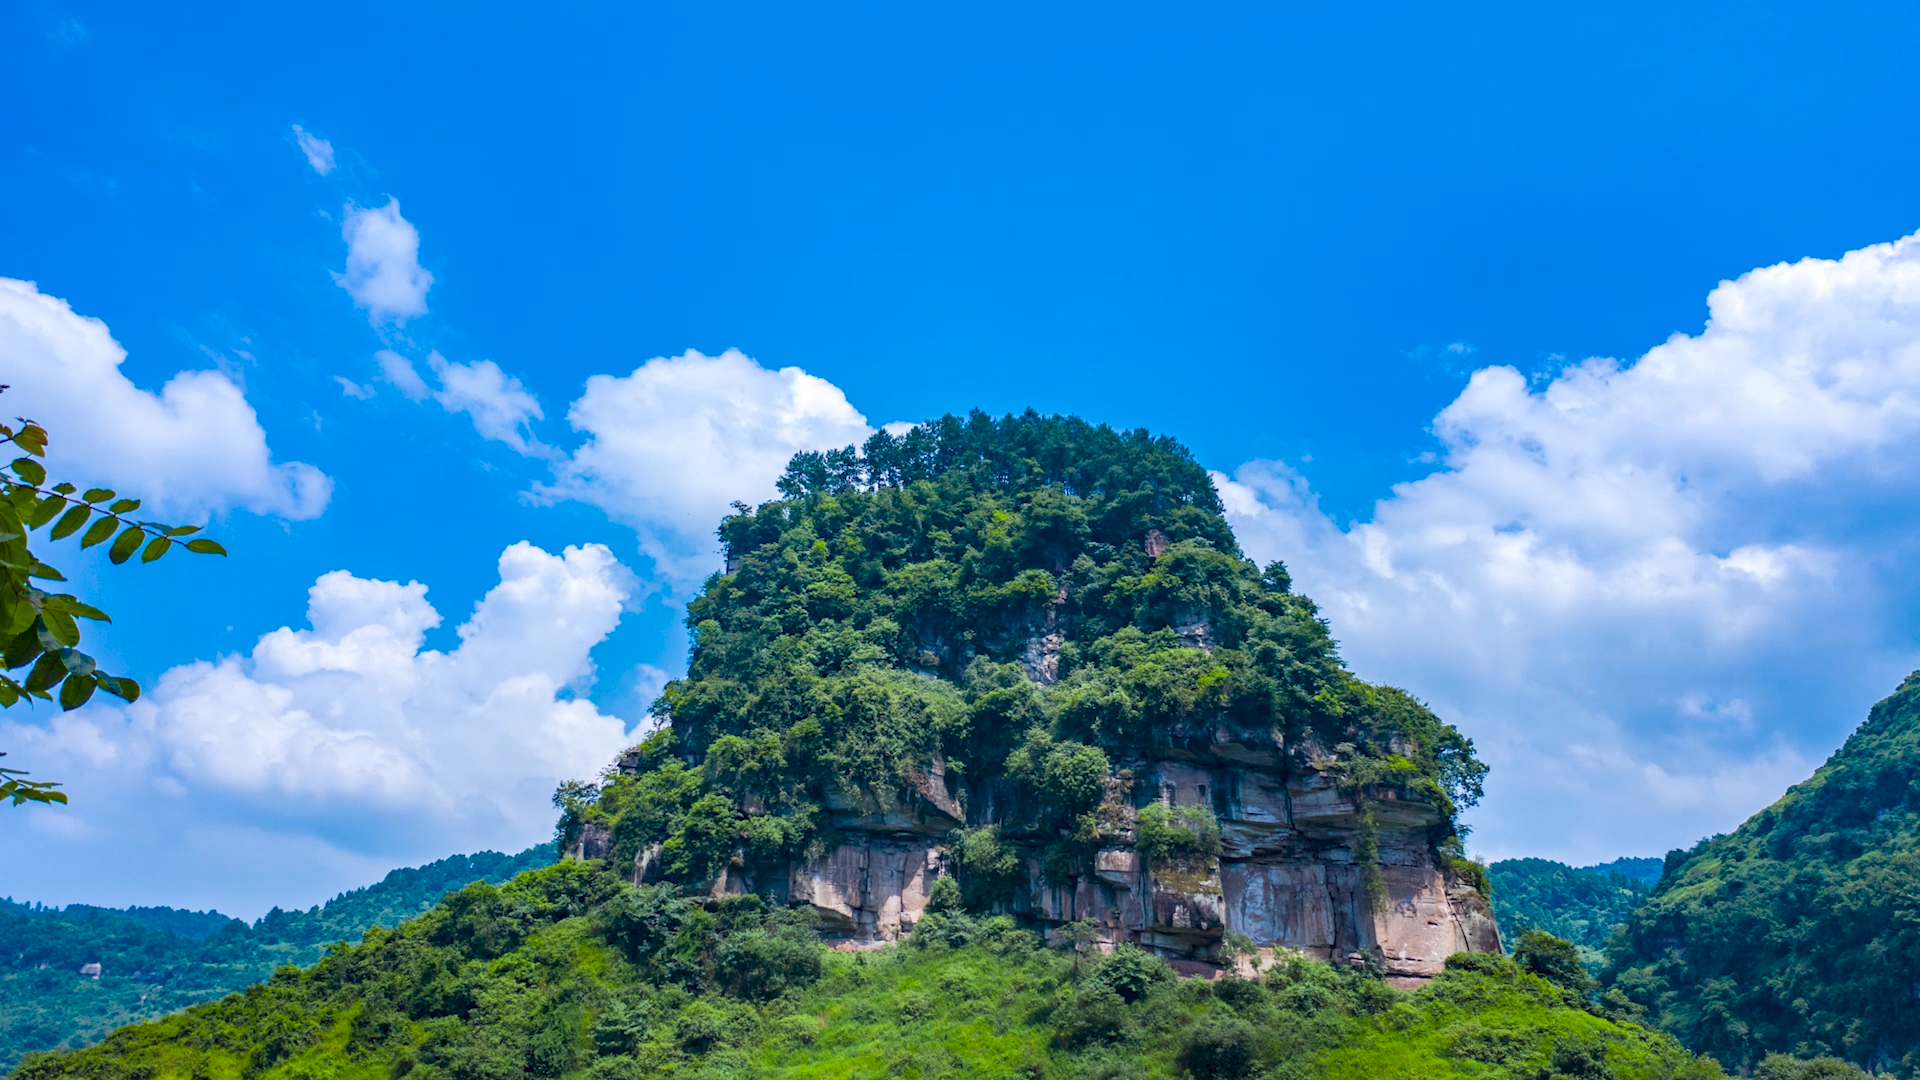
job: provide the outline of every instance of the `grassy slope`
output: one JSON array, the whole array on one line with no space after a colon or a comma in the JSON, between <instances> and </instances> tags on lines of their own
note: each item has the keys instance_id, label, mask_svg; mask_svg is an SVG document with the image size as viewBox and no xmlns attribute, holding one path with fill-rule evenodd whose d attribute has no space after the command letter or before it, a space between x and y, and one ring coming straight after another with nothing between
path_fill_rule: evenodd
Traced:
<instances>
[{"instance_id":1,"label":"grassy slope","mask_svg":"<svg viewBox=\"0 0 1920 1080\"><path fill-rule=\"evenodd\" d=\"M522 1076L778 1078L782 1080L871 1077L1096 1077L1263 1076L1272 1078L1607 1077L1624 1080L1721 1076L1719 1069L1659 1035L1574 1008L1567 993L1497 957L1470 957L1421 992L1396 992L1363 975L1306 959L1284 962L1258 982L1180 980L1141 954L1100 960L1048 951L1007 921L932 916L911 943L872 953L778 952L768 928L795 941L788 917L752 904L659 906L664 892L626 889L573 864L526 875L500 890L477 886L394 932L377 931L304 972L282 971L267 985L115 1034L99 1047L32 1060L18 1078L305 1080L488 1080ZM781 983L778 969L819 974Z\"/></svg>"}]
</instances>

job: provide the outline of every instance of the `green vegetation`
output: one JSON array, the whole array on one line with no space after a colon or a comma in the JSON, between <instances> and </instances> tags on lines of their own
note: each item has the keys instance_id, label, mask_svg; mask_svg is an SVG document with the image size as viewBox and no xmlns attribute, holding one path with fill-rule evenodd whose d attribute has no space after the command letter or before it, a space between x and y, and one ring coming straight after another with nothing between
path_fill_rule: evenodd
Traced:
<instances>
[{"instance_id":1,"label":"green vegetation","mask_svg":"<svg viewBox=\"0 0 1920 1080\"><path fill-rule=\"evenodd\" d=\"M454 856L420 867L395 870L377 884L348 892L310 910L286 912L277 908L252 925L217 913L146 907L118 910L79 905L58 909L0 901L0 1069L10 1068L23 1052L90 1044L121 1024L150 1019L263 982L280 966L314 964L331 942L355 941L372 926L390 927L429 909L440 898L476 880L499 882L553 861L552 845L543 845L511 857L493 852ZM82 966L98 963L102 970L98 979L81 974Z\"/></svg>"},{"instance_id":2,"label":"green vegetation","mask_svg":"<svg viewBox=\"0 0 1920 1080\"><path fill-rule=\"evenodd\" d=\"M935 913L922 920L907 943L868 953L827 951L795 914L749 896L693 900L675 885L630 886L596 863L569 862L527 873L502 887L476 883L398 929L370 931L361 945L337 948L310 970L280 969L268 983L172 1017L119 1030L91 1049L30 1058L14 1075L19 1080L175 1079L516 1080L523 1077L844 1079L857 1077L1220 1078L1395 1080L1510 1077L1690 1080L1724 1075L1665 1036L1594 1014L1574 994L1498 955L1460 955L1424 990L1397 992L1360 970L1284 956L1257 979L1177 980L1165 963L1129 946L1109 954L1050 950L1008 918Z\"/></svg>"},{"instance_id":3,"label":"green vegetation","mask_svg":"<svg viewBox=\"0 0 1920 1080\"><path fill-rule=\"evenodd\" d=\"M1541 934L1515 958L1461 954L1427 988L1405 994L1366 969L1283 955L1255 979L1179 980L1166 962L1128 945L1103 955L1092 920L1057 927L1054 950L1008 915L987 916L1036 857L1047 873L1063 872L1100 845L1129 844L1163 876L1210 873L1223 839L1210 806L1173 806L1135 788L1135 764L1204 751L1220 735L1287 748L1285 767L1328 773L1364 806L1386 793L1435 806L1434 851L1462 874L1484 872L1462 858L1453 814L1478 797L1484 772L1468 741L1405 693L1360 682L1341 666L1324 623L1277 563L1263 570L1240 556L1205 472L1173 441L1033 415L947 419L847 450L796 456L780 485L785 498L739 511L720 525L728 561L690 605L690 675L667 686L655 710L671 724L626 754L598 783L569 782L555 794L561 840L608 853L462 889L422 916L332 948L311 968L280 967L266 984L111 1034L98 1046L24 1060L18 1080L517 1080L524 1078L1156 1077L1393 1080L1512 1077L1676 1080L1724 1075L1664 1035L1617 1021L1595 1004L1573 946ZM861 819L947 833L946 863L907 942L865 952L826 949L802 909L709 887L722 873L823 855ZM1259 959L1251 941L1236 933L1224 945L1244 963ZM666 880L637 886L624 879L640 865Z\"/></svg>"},{"instance_id":4,"label":"green vegetation","mask_svg":"<svg viewBox=\"0 0 1920 1080\"><path fill-rule=\"evenodd\" d=\"M1623 860L1600 867L1579 869L1548 860L1527 858L1498 861L1487 867L1493 887L1493 902L1503 940L1511 945L1525 931L1535 928L1565 939L1579 947L1584 961L1596 969L1603 963L1606 942L1650 892L1652 884L1609 869L1624 863L1651 862L1657 867L1659 860Z\"/></svg>"},{"instance_id":5,"label":"green vegetation","mask_svg":"<svg viewBox=\"0 0 1920 1080\"><path fill-rule=\"evenodd\" d=\"M1732 1067L1773 1067L1779 1076L1833 1076L1835 1072L1780 1072L1792 1063L1765 1064L1768 1054L1828 1055L1896 1077L1920 1076L1920 672L1884 701L1815 774L1731 833L1667 855L1665 875L1610 950L1608 984L1644 1008L1650 1021Z\"/></svg>"},{"instance_id":6,"label":"green vegetation","mask_svg":"<svg viewBox=\"0 0 1920 1080\"><path fill-rule=\"evenodd\" d=\"M1206 472L1173 440L1032 414L994 419L980 413L923 424L899 438L879 432L862 448L796 456L779 485L786 498L738 510L719 526L729 569L710 578L688 610L693 646L688 677L668 684L655 709L669 724L598 785L570 784L558 793L564 839L591 823L611 830L611 861L624 867L656 843L665 880L689 883L711 880L727 866L779 865L835 846L827 806L858 815L900 814L925 801L964 826L951 845L967 902L977 908L1005 897L1026 857L1065 871L1102 844L1131 843L1132 811L1154 794L1133 791L1130 764L1180 755L1224 727L1270 745L1278 734L1303 769L1327 769L1363 796L1384 789L1437 806L1436 850L1460 864L1453 814L1478 798L1484 770L1469 741L1403 691L1363 683L1345 670L1313 602L1294 593L1284 565L1261 568L1241 556ZM1219 837L1203 807L1141 822L1150 859L1209 856Z\"/></svg>"},{"instance_id":7,"label":"green vegetation","mask_svg":"<svg viewBox=\"0 0 1920 1080\"><path fill-rule=\"evenodd\" d=\"M98 689L129 702L140 696L136 681L102 672L93 657L78 650L81 634L77 620L110 621L105 613L70 594L47 592L37 582L65 582L66 578L28 549L32 532L51 526L46 538L55 542L80 532L79 548L108 543L108 559L118 566L139 552L142 563L153 562L178 545L198 554L226 554L222 546L208 538L185 538L199 531L199 526L174 527L127 518L142 505L139 499L121 498L111 489L92 489L82 493L71 483L49 483L43 463L49 433L31 421L21 419L19 429L0 423L0 447L10 444L23 453L0 472L0 667L8 671L29 670L19 679L0 671L0 708L36 699L57 702L64 711L81 707ZM27 802L48 804L68 802L56 782L28 779L25 771L0 766L0 800L17 807Z\"/></svg>"}]
</instances>

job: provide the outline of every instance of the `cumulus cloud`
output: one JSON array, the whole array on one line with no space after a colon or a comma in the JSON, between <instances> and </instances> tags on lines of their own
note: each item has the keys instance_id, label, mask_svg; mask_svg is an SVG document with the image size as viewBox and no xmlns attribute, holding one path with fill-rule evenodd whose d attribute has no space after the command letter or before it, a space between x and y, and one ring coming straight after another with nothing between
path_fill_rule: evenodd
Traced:
<instances>
[{"instance_id":1,"label":"cumulus cloud","mask_svg":"<svg viewBox=\"0 0 1920 1080\"><path fill-rule=\"evenodd\" d=\"M381 350L375 354L384 379L412 401L433 399L449 412L468 414L481 437L505 443L522 454L543 455L549 451L531 434L531 422L545 417L536 397L516 377L508 375L491 360L463 363L448 361L437 350L430 353L426 362L441 386L437 390L429 386L409 359L392 350Z\"/></svg>"},{"instance_id":2,"label":"cumulus cloud","mask_svg":"<svg viewBox=\"0 0 1920 1080\"><path fill-rule=\"evenodd\" d=\"M334 151L331 143L304 130L300 124L293 124L292 129L298 146L315 172L322 176L328 175L334 168Z\"/></svg>"},{"instance_id":3,"label":"cumulus cloud","mask_svg":"<svg viewBox=\"0 0 1920 1080\"><path fill-rule=\"evenodd\" d=\"M425 634L442 622L421 584L363 579L341 569L320 577L309 591L308 629L282 628L262 636L249 654L187 664L164 673L147 697L131 706L94 706L42 726L0 721L0 739L40 775L64 780L74 802L58 815L13 815L2 823L9 847L43 869L48 894L106 896L157 875L176 902L192 901L192 876L213 871L203 839L220 836L298 882L319 878L327 890L354 883L359 869L489 847L516 851L549 835L553 814L547 798L559 780L593 776L627 744L628 727L579 695L595 677L590 651L614 629L634 582L603 546L569 547L559 556L521 542L506 549L499 560L500 582L479 602L451 652L424 648ZM287 881L263 890L257 902L286 899Z\"/></svg>"},{"instance_id":4,"label":"cumulus cloud","mask_svg":"<svg viewBox=\"0 0 1920 1080\"><path fill-rule=\"evenodd\" d=\"M469 414L479 434L486 438L502 442L522 453L533 453L539 444L530 435L530 422L545 417L536 399L516 377L507 375L490 359L467 364L449 362L435 352L429 355L429 364L443 386L433 396L447 411Z\"/></svg>"},{"instance_id":5,"label":"cumulus cloud","mask_svg":"<svg viewBox=\"0 0 1920 1080\"><path fill-rule=\"evenodd\" d=\"M385 206L373 209L347 205L341 233L348 247L345 271L333 274L335 282L348 293L376 327L389 323L400 324L427 312L425 297L435 278L419 264L419 234L414 225L402 217L397 199L390 199Z\"/></svg>"},{"instance_id":6,"label":"cumulus cloud","mask_svg":"<svg viewBox=\"0 0 1920 1080\"><path fill-rule=\"evenodd\" d=\"M1920 581L1912 570L1920 457L1920 237L1757 270L1713 290L1704 332L1673 337L1631 364L1592 358L1537 386L1511 367L1481 368L1433 424L1444 450L1434 475L1395 487L1366 520L1341 528L1318 509L1306 479L1281 463L1255 462L1215 479L1249 553L1286 559L1305 590L1321 602L1356 669L1417 691L1474 735L1496 768L1478 840L1495 854L1550 853L1582 860L1682 843L1736 823L1806 775L1917 660L1912 612Z\"/></svg>"},{"instance_id":7,"label":"cumulus cloud","mask_svg":"<svg viewBox=\"0 0 1920 1080\"><path fill-rule=\"evenodd\" d=\"M136 493L161 513L192 517L232 507L297 519L316 517L328 502L332 483L318 469L303 463L275 463L256 415L236 382L216 370L177 373L154 394L137 386L120 371L127 354L100 320L77 315L64 300L41 293L32 282L0 278L0 355L7 359L5 413L31 417L49 427L49 464L56 474L81 484L99 484Z\"/></svg>"},{"instance_id":8,"label":"cumulus cloud","mask_svg":"<svg viewBox=\"0 0 1920 1080\"><path fill-rule=\"evenodd\" d=\"M597 375L589 379L584 394L569 407L568 421L587 441L556 467L556 480L543 495L589 502L637 529L643 551L678 588L697 582L718 567L713 531L733 500L752 502L770 498L789 458L798 451L832 448L862 441L873 431L836 385L794 367L770 370L732 349L712 358L690 350L681 356L654 358L627 376Z\"/></svg>"}]
</instances>

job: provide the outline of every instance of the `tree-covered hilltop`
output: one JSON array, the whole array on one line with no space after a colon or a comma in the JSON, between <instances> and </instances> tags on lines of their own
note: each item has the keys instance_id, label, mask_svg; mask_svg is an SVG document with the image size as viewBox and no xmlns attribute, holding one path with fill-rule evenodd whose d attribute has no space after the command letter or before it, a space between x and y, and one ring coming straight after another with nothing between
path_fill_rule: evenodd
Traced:
<instances>
[{"instance_id":1,"label":"tree-covered hilltop","mask_svg":"<svg viewBox=\"0 0 1920 1080\"><path fill-rule=\"evenodd\" d=\"M1484 1080L1501 1077L1553 1080L1708 1080L1725 1074L1664 1035L1598 1016L1567 989L1495 954L1460 954L1425 989L1403 994L1363 970L1285 955L1253 978L1179 979L1165 962L1127 945L1109 955L1050 948L1006 917L976 918L950 910L929 913L905 943L874 952L828 951L794 910L771 907L755 895L691 898L677 885L631 886L597 864L572 861L525 874L501 888L477 883L394 931L376 930L303 972L284 968L269 983L160 1021L124 1028L91 1049L30 1058L14 1080L509 1080L562 1077L583 1080L845 1080L858 1077L1167 1080Z\"/></svg>"},{"instance_id":2,"label":"tree-covered hilltop","mask_svg":"<svg viewBox=\"0 0 1920 1080\"><path fill-rule=\"evenodd\" d=\"M0 900L0 1071L10 1067L25 1052L88 1045L121 1025L151 1019L264 982L279 966L314 964L332 942L357 941L371 926L391 927L432 907L440 898L477 880L497 883L554 861L553 846L545 844L513 856L494 852L452 856L427 865L393 870L378 883L344 893L306 911L275 909L252 924L220 914L155 907L113 909L82 905L52 908ZM98 963L97 978L81 969Z\"/></svg>"},{"instance_id":3,"label":"tree-covered hilltop","mask_svg":"<svg viewBox=\"0 0 1920 1080\"><path fill-rule=\"evenodd\" d=\"M1665 875L1611 952L1608 982L1648 1009L1649 1020L1731 1066L1745 1067L1766 1053L1831 1054L1897 1077L1920 1077L1920 672L1872 709L1866 721L1814 775L1732 832L1668 855Z\"/></svg>"},{"instance_id":4,"label":"tree-covered hilltop","mask_svg":"<svg viewBox=\"0 0 1920 1080\"><path fill-rule=\"evenodd\" d=\"M1607 869L1611 865L1581 869L1545 859L1525 858L1496 861L1487 868L1494 892L1494 905L1503 940L1512 942L1526 929L1539 929L1571 942L1580 949L1583 960L1596 967L1603 961L1603 951L1609 939L1650 892L1651 883ZM1617 860L1635 869L1646 860Z\"/></svg>"},{"instance_id":5,"label":"tree-covered hilltop","mask_svg":"<svg viewBox=\"0 0 1920 1080\"><path fill-rule=\"evenodd\" d=\"M1439 808L1433 848L1459 865L1454 812L1478 797L1484 770L1467 739L1402 690L1365 684L1344 668L1313 602L1294 592L1284 565L1258 566L1241 555L1206 471L1173 439L1033 414L994 418L981 413L924 423L899 437L880 431L861 448L795 456L779 486L784 498L738 511L719 526L727 561L688 608L693 644L688 676L668 684L655 710L668 724L599 786L563 790L567 833L589 823L612 829L610 858L623 867L656 842L668 881L707 881L732 860L769 864L818 857L834 844L827 807L882 816L919 796L975 827L957 841L956 869L970 899L988 901L1030 856L1069 867L1100 844L1138 839L1113 806L1147 802L1146 793L1125 794L1138 763L1199 754L1231 731L1257 745L1282 746L1297 770L1329 772L1351 791L1392 792ZM1209 844L1205 806L1162 822L1173 847Z\"/></svg>"}]
</instances>

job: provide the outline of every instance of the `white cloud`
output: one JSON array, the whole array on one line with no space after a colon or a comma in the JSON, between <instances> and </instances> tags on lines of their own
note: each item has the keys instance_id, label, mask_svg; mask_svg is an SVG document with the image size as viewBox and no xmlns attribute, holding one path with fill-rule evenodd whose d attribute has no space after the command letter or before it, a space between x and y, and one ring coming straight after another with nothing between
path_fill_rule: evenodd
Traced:
<instances>
[{"instance_id":1,"label":"white cloud","mask_svg":"<svg viewBox=\"0 0 1920 1080\"><path fill-rule=\"evenodd\" d=\"M516 377L505 374L491 359L462 364L446 360L437 350L430 353L426 361L441 386L437 390L429 386L409 359L392 350L381 350L374 355L385 380L395 386L405 397L417 402L432 398L449 412L468 414L481 437L505 443L522 454L544 456L550 451L531 434L531 422L545 417L536 397Z\"/></svg>"},{"instance_id":2,"label":"white cloud","mask_svg":"<svg viewBox=\"0 0 1920 1080\"><path fill-rule=\"evenodd\" d=\"M0 356L6 357L5 381L11 385L0 405L8 416L25 415L46 424L50 433L49 464L54 474L77 483L106 485L137 495L159 514L194 516L235 507L297 519L316 517L328 503L332 482L314 467L300 463L275 463L256 415L236 382L218 371L185 371L172 376L156 394L136 386L120 370L126 354L102 321L77 315L64 300L43 294L30 282L0 278Z\"/></svg>"},{"instance_id":3,"label":"white cloud","mask_svg":"<svg viewBox=\"0 0 1920 1080\"><path fill-rule=\"evenodd\" d=\"M372 869L484 847L517 851L551 833L550 790L562 779L594 776L628 741L627 725L575 694L594 679L590 650L613 630L633 586L631 576L603 546L569 547L559 556L521 542L506 549L499 561L500 580L459 629L460 645L448 653L423 647L425 633L442 622L422 584L367 580L339 570L322 576L309 591L308 629L283 628L262 636L250 654L174 667L134 706L93 706L42 726L0 720L0 740L40 776L63 779L73 804L51 815L9 815L0 826L13 857L39 866L48 896L193 903L196 875L227 879L220 900L229 910L285 900L301 882L314 881L318 899ZM259 883L256 895L215 869L251 857L291 878ZM221 853L209 836L242 846Z\"/></svg>"},{"instance_id":4,"label":"white cloud","mask_svg":"<svg viewBox=\"0 0 1920 1080\"><path fill-rule=\"evenodd\" d=\"M381 369L382 377L397 388L408 399L416 402L426 400L432 393L409 359L392 350L383 349L376 352L375 358Z\"/></svg>"},{"instance_id":5,"label":"white cloud","mask_svg":"<svg viewBox=\"0 0 1920 1080\"><path fill-rule=\"evenodd\" d=\"M530 435L530 421L543 418L544 414L535 397L514 377L506 375L491 359L466 364L447 361L437 351L429 355L429 364L443 386L433 396L447 411L468 414L482 437L503 442L521 453L534 453L540 446Z\"/></svg>"},{"instance_id":6,"label":"white cloud","mask_svg":"<svg viewBox=\"0 0 1920 1080\"><path fill-rule=\"evenodd\" d=\"M1513 368L1482 368L1433 426L1444 447L1440 471L1394 489L1367 520L1342 529L1320 512L1304 479L1281 463L1254 462L1216 480L1244 546L1261 558L1282 557L1325 610L1358 672L1410 687L1473 734L1495 768L1478 841L1496 854L1541 853L1588 859L1681 844L1738 822L1808 773L1917 660L1911 618L1920 578L1912 569L1920 459L1920 237L1846 254L1759 269L1713 290L1704 332L1674 337L1629 366L1601 358L1570 367L1537 391Z\"/></svg>"},{"instance_id":7,"label":"white cloud","mask_svg":"<svg viewBox=\"0 0 1920 1080\"><path fill-rule=\"evenodd\" d=\"M733 500L754 502L775 496L774 485L794 452L833 448L864 441L873 431L836 385L794 367L770 371L734 349L712 358L690 350L680 357L652 359L628 376L595 375L568 411L569 423L588 440L556 468L556 482L541 494L592 503L638 530L642 550L678 588L695 583L718 567L714 530Z\"/></svg>"},{"instance_id":8,"label":"white cloud","mask_svg":"<svg viewBox=\"0 0 1920 1080\"><path fill-rule=\"evenodd\" d=\"M427 312L425 297L435 278L418 263L419 237L417 229L402 217L397 199L390 199L385 206L373 209L347 205L341 233L349 248L344 273L334 273L334 279L369 316L369 321L376 327L388 322L400 324Z\"/></svg>"},{"instance_id":9,"label":"white cloud","mask_svg":"<svg viewBox=\"0 0 1920 1080\"><path fill-rule=\"evenodd\" d=\"M301 125L295 124L291 126L298 146L315 172L322 176L328 175L335 166L334 151L331 143L304 130Z\"/></svg>"}]
</instances>

